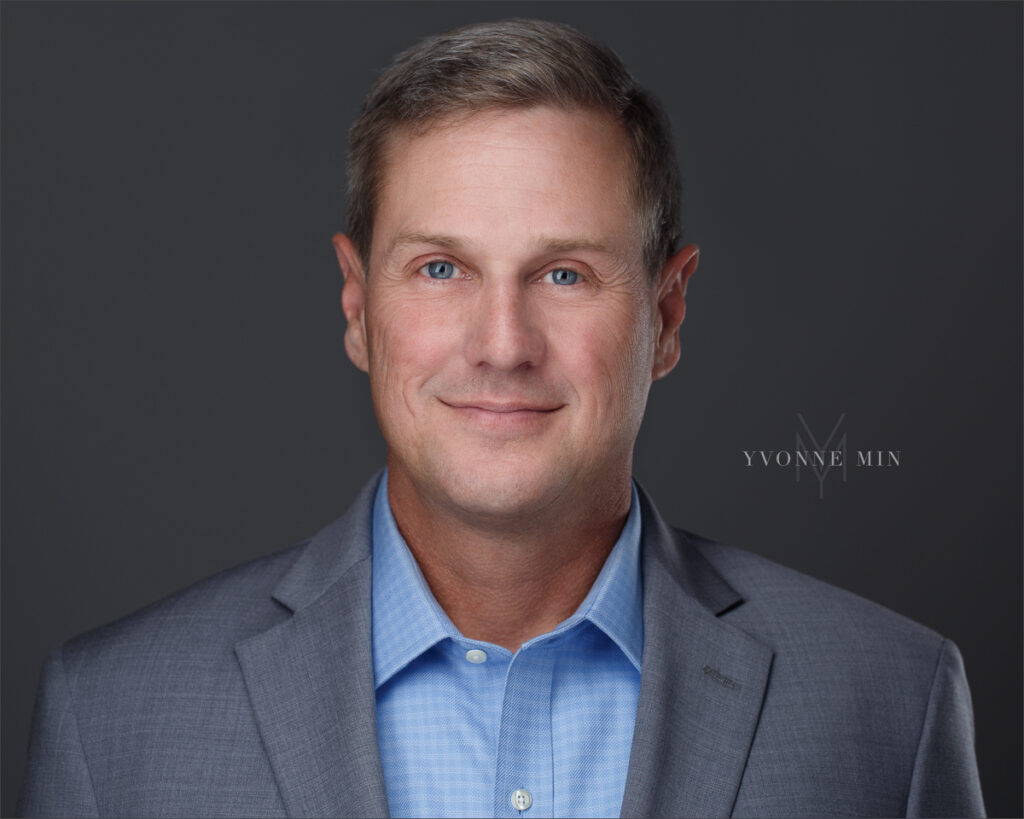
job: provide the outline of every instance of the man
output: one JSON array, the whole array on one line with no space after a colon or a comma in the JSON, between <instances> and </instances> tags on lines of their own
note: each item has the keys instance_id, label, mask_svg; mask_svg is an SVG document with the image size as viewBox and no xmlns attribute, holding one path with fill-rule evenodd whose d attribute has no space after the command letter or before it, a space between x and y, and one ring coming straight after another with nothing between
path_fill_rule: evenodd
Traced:
<instances>
[{"instance_id":1,"label":"man","mask_svg":"<svg viewBox=\"0 0 1024 819\"><path fill-rule=\"evenodd\" d=\"M348 357L368 374L376 413L388 447L387 470L370 482L346 515L304 544L209 579L123 620L71 641L52 655L44 672L22 804L25 813L49 815L394 816L981 815L983 808L974 757L971 707L959 653L949 641L882 608L741 551L669 527L631 479L631 454L651 383L677 364L687 281L697 267L698 248L678 245L678 186L671 140L662 112L607 49L565 26L530 20L463 28L422 42L399 57L372 89L351 135L348 235L336 235Z\"/></svg>"}]
</instances>

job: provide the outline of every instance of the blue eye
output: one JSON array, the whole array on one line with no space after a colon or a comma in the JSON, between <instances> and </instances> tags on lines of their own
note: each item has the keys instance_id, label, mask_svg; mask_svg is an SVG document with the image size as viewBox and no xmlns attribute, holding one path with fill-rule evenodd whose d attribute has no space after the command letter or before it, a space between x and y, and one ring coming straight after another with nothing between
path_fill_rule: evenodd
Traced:
<instances>
[{"instance_id":1,"label":"blue eye","mask_svg":"<svg viewBox=\"0 0 1024 819\"><path fill-rule=\"evenodd\" d=\"M575 271L563 268L558 268L548 272L545 276L550 276L550 279L553 283L561 285L572 285L577 283L580 277Z\"/></svg>"},{"instance_id":2,"label":"blue eye","mask_svg":"<svg viewBox=\"0 0 1024 819\"><path fill-rule=\"evenodd\" d=\"M425 271L426 275L433 279L449 279L453 277L457 269L455 265L448 261L433 261L426 264L421 270Z\"/></svg>"}]
</instances>

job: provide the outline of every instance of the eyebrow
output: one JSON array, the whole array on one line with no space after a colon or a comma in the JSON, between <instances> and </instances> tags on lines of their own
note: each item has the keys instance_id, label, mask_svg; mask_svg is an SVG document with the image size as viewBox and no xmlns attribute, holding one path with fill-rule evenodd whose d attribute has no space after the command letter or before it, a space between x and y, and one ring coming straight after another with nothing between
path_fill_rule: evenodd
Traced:
<instances>
[{"instance_id":1,"label":"eyebrow","mask_svg":"<svg viewBox=\"0 0 1024 819\"><path fill-rule=\"evenodd\" d=\"M567 238L542 236L535 243L538 249L543 252L564 252L584 250L614 255L614 251L602 242L582 237L571 237ZM401 246L419 244L426 244L451 249L458 247L464 243L456 237L437 234L427 234L416 232L403 232L397 236L388 251L388 256Z\"/></svg>"}]
</instances>

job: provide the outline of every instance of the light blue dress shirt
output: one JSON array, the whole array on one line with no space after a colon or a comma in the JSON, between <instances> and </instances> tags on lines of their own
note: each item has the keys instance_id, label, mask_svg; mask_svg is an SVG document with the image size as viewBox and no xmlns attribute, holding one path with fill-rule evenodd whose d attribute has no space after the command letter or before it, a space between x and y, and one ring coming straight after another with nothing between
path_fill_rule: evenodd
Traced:
<instances>
[{"instance_id":1,"label":"light blue dress shirt","mask_svg":"<svg viewBox=\"0 0 1024 819\"><path fill-rule=\"evenodd\" d=\"M625 526L592 587L574 614L548 633L527 641L515 654L495 644L464 638L437 603L396 525L388 501L386 472L377 491L373 510L372 635L379 745L390 812L393 817L618 817L623 796L639 692L643 634L640 568L640 516L635 485ZM514 795L529 807L522 811L513 806Z\"/></svg>"}]
</instances>

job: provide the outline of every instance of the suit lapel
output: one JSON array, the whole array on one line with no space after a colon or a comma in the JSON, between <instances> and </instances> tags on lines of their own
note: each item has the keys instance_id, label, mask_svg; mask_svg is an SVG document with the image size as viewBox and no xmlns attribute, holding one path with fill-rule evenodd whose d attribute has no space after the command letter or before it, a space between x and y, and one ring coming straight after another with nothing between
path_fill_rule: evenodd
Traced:
<instances>
[{"instance_id":1,"label":"suit lapel","mask_svg":"<svg viewBox=\"0 0 1024 819\"><path fill-rule=\"evenodd\" d=\"M769 648L719 619L719 615L743 601L684 535L677 535L661 520L647 496L641 492L643 523L644 650L638 710L621 816L727 816L731 813L759 716L773 654Z\"/></svg>"},{"instance_id":2,"label":"suit lapel","mask_svg":"<svg viewBox=\"0 0 1024 819\"><path fill-rule=\"evenodd\" d=\"M370 512L376 479L367 486L345 517L315 536L275 591L275 598L294 613L278 625L235 646L259 727L287 810L290 816L387 816L388 810L376 733L374 687L371 650Z\"/></svg>"}]
</instances>

